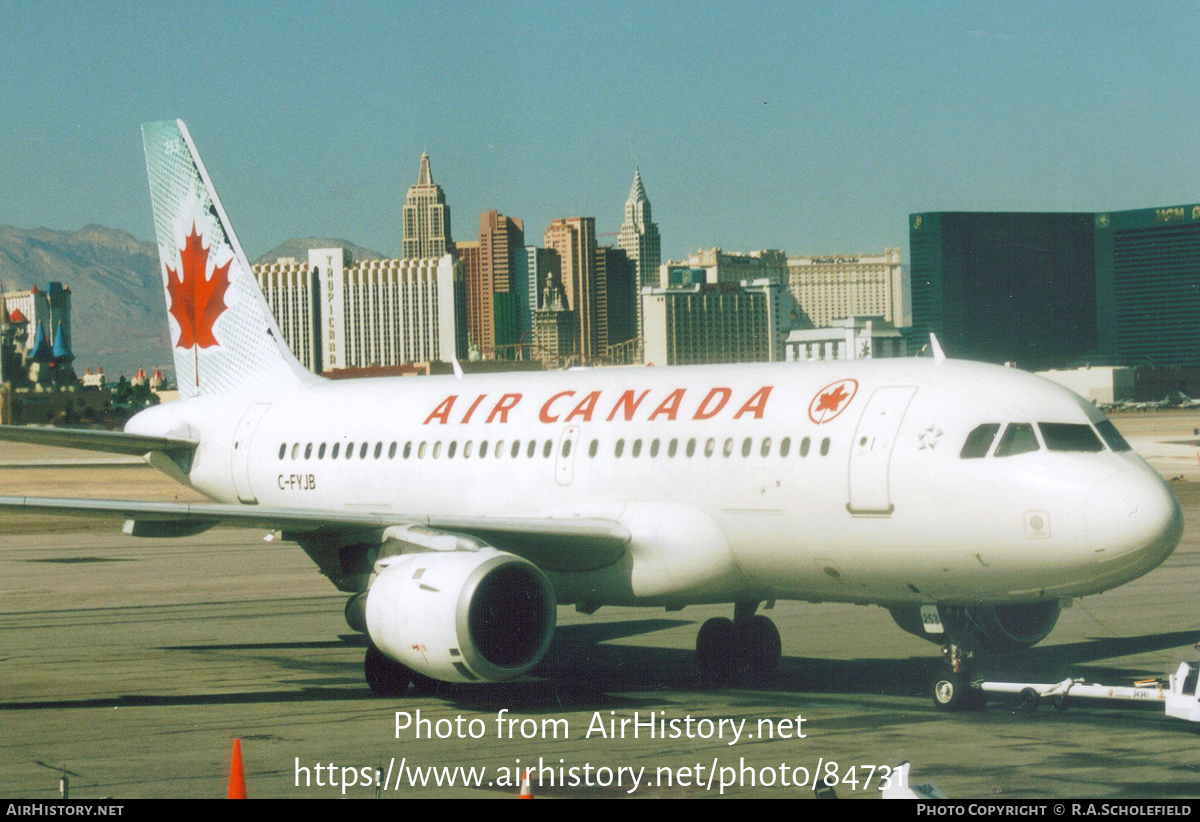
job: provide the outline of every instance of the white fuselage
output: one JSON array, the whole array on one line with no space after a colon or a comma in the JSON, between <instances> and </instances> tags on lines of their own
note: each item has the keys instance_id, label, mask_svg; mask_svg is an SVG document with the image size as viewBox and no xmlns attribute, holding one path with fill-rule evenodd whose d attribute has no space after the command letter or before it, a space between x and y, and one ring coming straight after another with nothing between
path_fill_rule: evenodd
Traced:
<instances>
[{"instance_id":1,"label":"white fuselage","mask_svg":"<svg viewBox=\"0 0 1200 822\"><path fill-rule=\"evenodd\" d=\"M917 359L833 363L602 369L441 377L322 381L249 395L204 397L153 408L130 421L127 431L200 439L188 480L196 489L221 502L292 508L424 516L587 517L619 521L632 535L625 557L605 570L577 571L567 555L543 564L562 602L678 604L772 598L881 603L994 604L1047 601L1098 592L1130 580L1157 566L1179 542L1179 505L1156 473L1132 451L1065 452L1049 450L1038 432L1039 449L1010 456L960 457L967 435L983 423L1102 423L1103 415L1066 389L1020 371L967 362Z\"/></svg>"}]
</instances>

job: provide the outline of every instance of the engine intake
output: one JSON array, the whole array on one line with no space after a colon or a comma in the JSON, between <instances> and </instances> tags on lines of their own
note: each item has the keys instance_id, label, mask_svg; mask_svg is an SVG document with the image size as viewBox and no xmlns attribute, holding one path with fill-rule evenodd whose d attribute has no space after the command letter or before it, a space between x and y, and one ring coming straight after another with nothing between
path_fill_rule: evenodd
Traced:
<instances>
[{"instance_id":1,"label":"engine intake","mask_svg":"<svg viewBox=\"0 0 1200 822\"><path fill-rule=\"evenodd\" d=\"M939 617L945 627L961 635L966 635L977 650L992 653L1008 653L1032 647L1046 637L1055 626L1061 610L1058 601L1040 603L954 608L938 606ZM918 606L903 606L889 609L894 620L905 632L939 643L945 640L945 634L932 634L925 631Z\"/></svg>"},{"instance_id":2,"label":"engine intake","mask_svg":"<svg viewBox=\"0 0 1200 822\"><path fill-rule=\"evenodd\" d=\"M488 547L476 551L426 552L399 555L379 560L377 576L366 595L365 624L374 645L383 653L418 673L448 682L508 681L529 671L548 650L556 624L556 601L552 587L538 568L522 558Z\"/></svg>"}]
</instances>

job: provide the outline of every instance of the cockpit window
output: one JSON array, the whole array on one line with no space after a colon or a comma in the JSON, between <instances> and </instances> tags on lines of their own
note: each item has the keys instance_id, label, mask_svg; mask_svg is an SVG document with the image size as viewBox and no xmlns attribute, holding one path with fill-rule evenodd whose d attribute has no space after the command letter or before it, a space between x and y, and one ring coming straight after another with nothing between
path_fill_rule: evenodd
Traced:
<instances>
[{"instance_id":1,"label":"cockpit window","mask_svg":"<svg viewBox=\"0 0 1200 822\"><path fill-rule=\"evenodd\" d=\"M1119 432L1111 421L1105 420L1096 424L1097 430L1111 449L1116 452L1123 452L1131 450L1131 447Z\"/></svg>"},{"instance_id":2,"label":"cockpit window","mask_svg":"<svg viewBox=\"0 0 1200 822\"><path fill-rule=\"evenodd\" d=\"M1031 423L1010 423L1004 432L995 453L995 457L1005 457L1038 450L1040 447Z\"/></svg>"},{"instance_id":3,"label":"cockpit window","mask_svg":"<svg viewBox=\"0 0 1200 822\"><path fill-rule=\"evenodd\" d=\"M1098 452L1104 450L1104 446L1089 424L1048 423L1042 422L1038 424L1048 450L1053 451L1080 452Z\"/></svg>"},{"instance_id":4,"label":"cockpit window","mask_svg":"<svg viewBox=\"0 0 1200 822\"><path fill-rule=\"evenodd\" d=\"M1000 424L993 423L980 425L970 432L960 454L960 458L969 459L982 458L986 456L1000 428Z\"/></svg>"}]
</instances>

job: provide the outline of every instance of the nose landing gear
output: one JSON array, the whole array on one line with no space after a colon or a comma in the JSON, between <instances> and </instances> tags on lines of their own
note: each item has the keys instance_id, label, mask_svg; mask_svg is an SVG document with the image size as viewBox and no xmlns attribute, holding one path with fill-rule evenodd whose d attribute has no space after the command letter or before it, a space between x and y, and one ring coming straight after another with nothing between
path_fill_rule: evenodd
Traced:
<instances>
[{"instance_id":1,"label":"nose landing gear","mask_svg":"<svg viewBox=\"0 0 1200 822\"><path fill-rule=\"evenodd\" d=\"M986 703L986 697L972 682L970 661L974 653L970 646L970 628L965 613L959 613L960 609L947 609L946 620L947 640L942 650L945 668L934 681L932 695L935 706L941 710L952 711L982 710Z\"/></svg>"},{"instance_id":2,"label":"nose landing gear","mask_svg":"<svg viewBox=\"0 0 1200 822\"><path fill-rule=\"evenodd\" d=\"M965 657L958 645L948 644L943 650L949 659L960 658L958 666L953 662L948 662L947 669L938 676L933 687L933 699L935 706L942 710L951 711L976 710L982 707L981 695L972 685Z\"/></svg>"},{"instance_id":3,"label":"nose landing gear","mask_svg":"<svg viewBox=\"0 0 1200 822\"><path fill-rule=\"evenodd\" d=\"M708 620L702 625L697 637L696 651L698 664L705 678L717 684L726 685L738 681L761 682L769 678L776 670L781 653L781 637L773 621L765 616L755 614L759 603L755 601L735 603L734 618L717 617Z\"/></svg>"}]
</instances>

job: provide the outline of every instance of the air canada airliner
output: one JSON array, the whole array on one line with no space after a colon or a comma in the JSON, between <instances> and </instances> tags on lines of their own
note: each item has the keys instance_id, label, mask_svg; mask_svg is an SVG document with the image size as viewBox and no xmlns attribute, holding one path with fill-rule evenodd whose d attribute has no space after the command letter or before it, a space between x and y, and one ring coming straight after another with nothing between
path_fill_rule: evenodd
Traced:
<instances>
[{"instance_id":1,"label":"air canada airliner","mask_svg":"<svg viewBox=\"0 0 1200 822\"><path fill-rule=\"evenodd\" d=\"M732 605L732 616L707 620L695 644L700 668L713 679L769 676L781 655L780 633L758 607L778 599L879 604L906 630L944 645L946 667L933 689L934 702L947 710L972 706L970 659L976 651L1009 651L1033 646L1052 630L1064 602L1126 583L1157 567L1181 540L1182 511L1167 486L1095 407L1057 384L1014 369L945 358L934 340L934 358L795 363L623 368L328 381L306 371L286 347L186 126L178 120L145 124L143 137L180 400L139 412L121 433L3 427L0 438L142 455L151 465L214 500L208 504L0 497L0 507L123 517L131 536L186 537L218 525L262 527L298 543L337 588L349 594L345 618L370 638L363 670L372 690L389 695L423 691L438 681L469 683L509 680L530 673L552 643L558 604L590 613L604 606Z\"/></svg>"}]
</instances>

